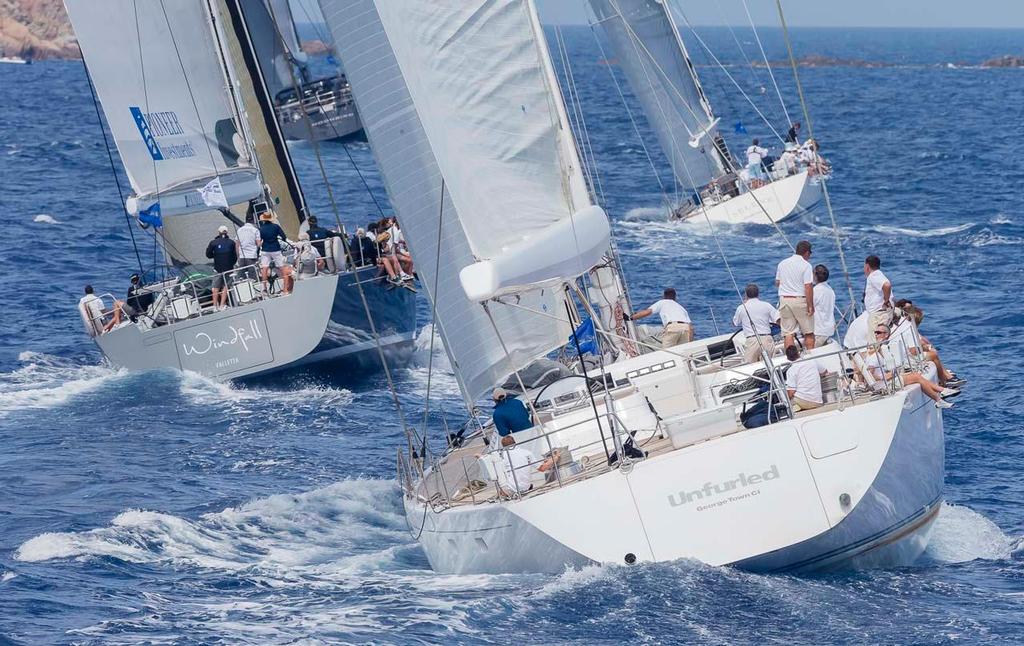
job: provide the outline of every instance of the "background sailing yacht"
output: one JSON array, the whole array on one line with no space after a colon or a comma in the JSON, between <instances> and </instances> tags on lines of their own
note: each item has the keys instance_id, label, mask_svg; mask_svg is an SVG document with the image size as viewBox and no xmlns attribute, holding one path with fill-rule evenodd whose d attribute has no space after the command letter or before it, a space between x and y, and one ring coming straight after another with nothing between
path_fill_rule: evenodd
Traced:
<instances>
[{"instance_id":1,"label":"background sailing yacht","mask_svg":"<svg viewBox=\"0 0 1024 646\"><path fill-rule=\"evenodd\" d=\"M111 362L131 368L177 367L225 378L245 377L332 359L331 368L379 364L381 348L394 359L411 352L415 323L415 296L406 289L387 289L375 281L377 267L343 271L297 282L295 293L286 298L257 297L254 289L232 289L233 307L221 313L204 305L211 277L204 249L220 225L239 226L250 203L269 208L292 241L306 228L307 207L278 123L242 5L239 0L188 0L168 9L163 4L114 1L100 5L82 0L65 2L90 74L133 191L125 206L142 222L151 222L154 231L153 268L147 273L139 253L140 273L148 274L155 303L135 321L93 337ZM336 266L345 268L345 245L328 240ZM236 271L229 278L242 285L250 275ZM177 270L167 274L164 259ZM374 312L374 320L367 317L364 305Z\"/></svg>"},{"instance_id":2,"label":"background sailing yacht","mask_svg":"<svg viewBox=\"0 0 1024 646\"><path fill-rule=\"evenodd\" d=\"M813 351L837 378L827 389L829 405L795 417L777 367L787 362L764 347L764 363L745 364L732 335L721 335L667 348L639 348L634 333L616 334L591 303L621 304L626 298L621 281L603 282L594 269L607 269L618 280L607 217L589 193L543 33L532 0L320 0L342 52L367 131L393 203L404 222L468 411L483 393L513 373L537 425L513 434L529 457L505 468L500 452L488 465L476 457L498 438L479 422L467 446L454 442L432 460L428 441L409 430L407 450L399 452L399 475L409 527L435 569L444 573L560 572L568 565L691 558L759 570L819 569L854 564L903 564L921 554L942 501L943 447L941 411L918 391L888 383L876 392L853 392L840 351L826 347ZM592 314L603 349L601 364L532 389L522 384L520 370L564 343L579 309ZM740 407L757 400L762 385L786 412L759 429L738 424ZM643 437L649 455L626 448ZM544 463L553 479L538 473Z\"/></svg>"},{"instance_id":3,"label":"background sailing yacht","mask_svg":"<svg viewBox=\"0 0 1024 646\"><path fill-rule=\"evenodd\" d=\"M273 101L283 135L287 140L347 140L362 137L362 128L348 82L342 72L315 78L308 57L302 50L291 5L288 0L255 0L240 3L269 93Z\"/></svg>"},{"instance_id":4,"label":"background sailing yacht","mask_svg":"<svg viewBox=\"0 0 1024 646\"><path fill-rule=\"evenodd\" d=\"M659 144L669 161L678 186L689 194L672 206L671 218L679 220L694 218L713 222L770 224L801 214L815 207L822 199L821 175L815 176L818 166L770 169L762 182L746 175L746 154L739 161L732 155L718 128L719 122L705 93L679 27L672 0L588 0L597 21L607 36L617 60L655 133Z\"/></svg>"}]
</instances>

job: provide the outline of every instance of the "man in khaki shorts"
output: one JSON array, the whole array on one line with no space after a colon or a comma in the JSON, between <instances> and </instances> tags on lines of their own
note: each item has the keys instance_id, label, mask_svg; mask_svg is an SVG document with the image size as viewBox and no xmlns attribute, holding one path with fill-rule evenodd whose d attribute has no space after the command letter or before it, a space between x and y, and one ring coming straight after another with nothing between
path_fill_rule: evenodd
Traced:
<instances>
[{"instance_id":1,"label":"man in khaki shorts","mask_svg":"<svg viewBox=\"0 0 1024 646\"><path fill-rule=\"evenodd\" d=\"M815 348L814 325L813 270L809 260L811 253L811 244L804 239L795 246L795 253L778 264L775 283L778 289L779 299L778 309L781 316L781 325L787 347L794 345L794 335L799 331L803 336L805 349Z\"/></svg>"},{"instance_id":2,"label":"man in khaki shorts","mask_svg":"<svg viewBox=\"0 0 1024 646\"><path fill-rule=\"evenodd\" d=\"M693 327L688 313L684 307L676 301L676 289L668 288L663 291L663 298L647 308L630 315L624 316L628 320L634 320L655 314L660 316L664 328L661 338L662 347L667 348L692 341L694 337Z\"/></svg>"}]
</instances>

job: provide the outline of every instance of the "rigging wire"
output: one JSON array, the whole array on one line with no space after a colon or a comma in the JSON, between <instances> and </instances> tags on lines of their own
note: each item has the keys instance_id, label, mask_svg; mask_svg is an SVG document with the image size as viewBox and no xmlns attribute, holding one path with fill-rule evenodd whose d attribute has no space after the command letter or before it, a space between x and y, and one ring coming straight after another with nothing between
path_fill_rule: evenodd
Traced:
<instances>
[{"instance_id":1,"label":"rigging wire","mask_svg":"<svg viewBox=\"0 0 1024 646\"><path fill-rule=\"evenodd\" d=\"M444 199L446 186L444 178L442 177L440 192L438 220L438 230L433 287L431 295L431 333L428 358L426 391L423 417L422 438L422 445L426 447L427 430L430 402L434 347L436 335L434 327L437 322L437 309L439 276L442 242L442 230L444 210Z\"/></svg>"},{"instance_id":2,"label":"rigging wire","mask_svg":"<svg viewBox=\"0 0 1024 646\"><path fill-rule=\"evenodd\" d=\"M787 108L779 86L774 75L770 61L769 61L751 14L746 0L741 0L743 6L756 41L765 63L766 68L785 116L788 125L792 126L793 122Z\"/></svg>"},{"instance_id":3,"label":"rigging wire","mask_svg":"<svg viewBox=\"0 0 1024 646\"><path fill-rule=\"evenodd\" d=\"M119 197L122 212L124 213L134 252L139 266L140 276L145 273L130 216L128 212L125 198L121 186L113 156L100 110L99 102L84 55L79 44L79 50L96 113L98 123L103 139L111 171Z\"/></svg>"},{"instance_id":4,"label":"rigging wire","mask_svg":"<svg viewBox=\"0 0 1024 646\"><path fill-rule=\"evenodd\" d=\"M813 127L799 75L798 66L794 54L782 5L781 0L776 0L776 4L784 38L786 45L803 114L807 123L809 139L813 139ZM851 277L846 260L838 224L832 205L826 181L822 178L821 185L825 202L830 219L834 237L854 313L857 314L856 300L854 294Z\"/></svg>"}]
</instances>

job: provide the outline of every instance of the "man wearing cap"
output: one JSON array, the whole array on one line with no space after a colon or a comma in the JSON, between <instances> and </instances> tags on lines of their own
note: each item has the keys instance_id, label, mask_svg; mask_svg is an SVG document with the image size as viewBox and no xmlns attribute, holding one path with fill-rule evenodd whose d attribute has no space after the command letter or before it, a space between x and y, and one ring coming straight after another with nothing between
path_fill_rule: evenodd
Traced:
<instances>
[{"instance_id":1,"label":"man wearing cap","mask_svg":"<svg viewBox=\"0 0 1024 646\"><path fill-rule=\"evenodd\" d=\"M291 283L292 271L282 252L281 242L288 242L286 234L280 226L273 221L273 215L269 210L260 215L261 223L259 229L261 240L260 262L262 270L262 279L264 291L268 291L270 264L274 265L280 273L283 281L283 294L288 295L291 291Z\"/></svg>"},{"instance_id":2,"label":"man wearing cap","mask_svg":"<svg viewBox=\"0 0 1024 646\"><path fill-rule=\"evenodd\" d=\"M334 254L327 252L325 243L327 239L332 237L345 239L340 233L319 226L317 216L310 216L308 219L308 235L313 248L318 252L320 257L326 260L327 270L333 274L338 270L334 260Z\"/></svg>"},{"instance_id":3,"label":"man wearing cap","mask_svg":"<svg viewBox=\"0 0 1024 646\"><path fill-rule=\"evenodd\" d=\"M228 236L228 227L221 225L218 229L218 234L208 245L205 256L213 260L215 274L213 278L212 289L213 299L212 303L215 310L226 310L228 291L224 272L232 271L238 259L235 241Z\"/></svg>"},{"instance_id":4,"label":"man wearing cap","mask_svg":"<svg viewBox=\"0 0 1024 646\"><path fill-rule=\"evenodd\" d=\"M506 436L530 428L534 425L529 411L524 403L516 397L510 397L504 389L499 387L494 390L492 396L494 402L493 421L499 436Z\"/></svg>"}]
</instances>

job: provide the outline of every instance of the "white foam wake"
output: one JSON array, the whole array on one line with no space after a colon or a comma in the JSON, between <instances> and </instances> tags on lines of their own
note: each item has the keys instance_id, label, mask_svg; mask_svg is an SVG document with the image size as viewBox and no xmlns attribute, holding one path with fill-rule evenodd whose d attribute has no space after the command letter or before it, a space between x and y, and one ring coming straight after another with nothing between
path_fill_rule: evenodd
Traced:
<instances>
[{"instance_id":1,"label":"white foam wake","mask_svg":"<svg viewBox=\"0 0 1024 646\"><path fill-rule=\"evenodd\" d=\"M924 238L939 237L962 232L967 230L974 226L973 222L959 225L930 229L915 229L885 225L877 225L869 228L875 232L890 235Z\"/></svg>"},{"instance_id":2,"label":"white foam wake","mask_svg":"<svg viewBox=\"0 0 1024 646\"><path fill-rule=\"evenodd\" d=\"M945 504L942 508L933 528L931 539L925 555L936 561L948 563L957 563L979 559L996 560L1009 558L1020 541L1007 535L993 522L981 514L965 506Z\"/></svg>"},{"instance_id":3,"label":"white foam wake","mask_svg":"<svg viewBox=\"0 0 1024 646\"><path fill-rule=\"evenodd\" d=\"M0 374L0 418L14 411L29 409L44 409L53 408L64 404L74 397L93 390L112 380L124 376L127 372L104 365L80 365L62 358L35 352L22 352L17 359L24 365L14 371Z\"/></svg>"},{"instance_id":4,"label":"white foam wake","mask_svg":"<svg viewBox=\"0 0 1024 646\"><path fill-rule=\"evenodd\" d=\"M48 214L39 214L34 217L33 222L37 223L50 224L62 224L52 216Z\"/></svg>"},{"instance_id":5,"label":"white foam wake","mask_svg":"<svg viewBox=\"0 0 1024 646\"><path fill-rule=\"evenodd\" d=\"M182 394L195 403L202 406L215 405L227 406L241 412L252 404L263 402L270 400L276 404L284 404L330 410L353 401L351 391L341 388L332 388L320 385L304 386L290 383L287 390L275 390L263 388L250 388L216 380L191 371L186 371L181 374L180 387Z\"/></svg>"}]
</instances>

